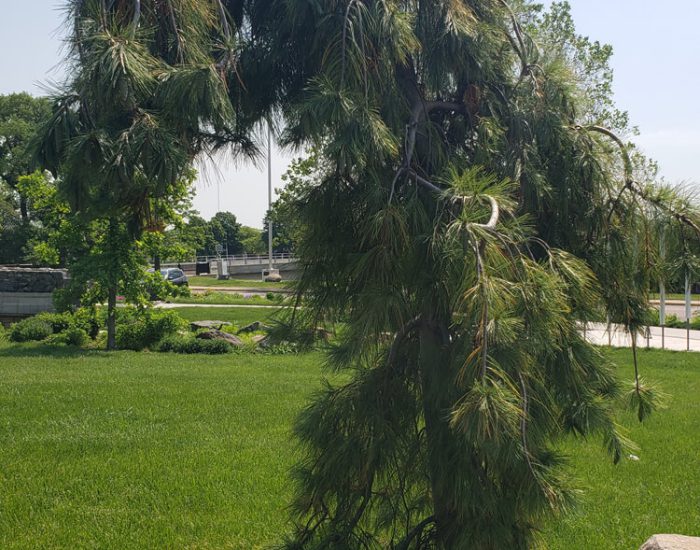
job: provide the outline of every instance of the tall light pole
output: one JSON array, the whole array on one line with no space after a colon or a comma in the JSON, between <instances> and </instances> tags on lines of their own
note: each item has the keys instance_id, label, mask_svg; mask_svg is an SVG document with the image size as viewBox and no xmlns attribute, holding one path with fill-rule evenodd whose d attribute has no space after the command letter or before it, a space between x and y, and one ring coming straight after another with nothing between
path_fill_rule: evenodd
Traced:
<instances>
[{"instance_id":1,"label":"tall light pole","mask_svg":"<svg viewBox=\"0 0 700 550\"><path fill-rule=\"evenodd\" d=\"M269 270L272 270L273 265L272 262L272 244L273 234L271 214L272 200L272 181L271 158L272 151L271 150L271 124L268 119L268 134L267 138L268 152L267 158L268 166L268 258Z\"/></svg>"}]
</instances>

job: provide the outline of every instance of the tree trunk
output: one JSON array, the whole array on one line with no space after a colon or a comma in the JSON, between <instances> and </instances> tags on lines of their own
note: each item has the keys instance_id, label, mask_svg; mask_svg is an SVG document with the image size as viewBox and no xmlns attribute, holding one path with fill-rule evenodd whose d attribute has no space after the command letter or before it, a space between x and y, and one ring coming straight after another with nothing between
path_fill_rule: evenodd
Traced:
<instances>
[{"instance_id":1,"label":"tree trunk","mask_svg":"<svg viewBox=\"0 0 700 550\"><path fill-rule=\"evenodd\" d=\"M424 324L420 329L420 364L422 393L428 460L434 516L441 547L447 549L456 548L455 544L462 526L458 524L457 504L453 499L451 475L454 471L456 464L450 464L450 450L454 448L454 435L449 425L451 375L449 365L449 356L442 340L442 334L437 327Z\"/></svg>"},{"instance_id":2,"label":"tree trunk","mask_svg":"<svg viewBox=\"0 0 700 550\"><path fill-rule=\"evenodd\" d=\"M22 222L26 223L29 221L28 208L27 198L20 194L19 201L20 211Z\"/></svg>"},{"instance_id":3,"label":"tree trunk","mask_svg":"<svg viewBox=\"0 0 700 550\"><path fill-rule=\"evenodd\" d=\"M161 268L161 258L159 254L154 255L154 269L155 273L159 272Z\"/></svg>"},{"instance_id":4,"label":"tree trunk","mask_svg":"<svg viewBox=\"0 0 700 550\"><path fill-rule=\"evenodd\" d=\"M114 285L110 285L108 292L108 302L107 325L107 349L112 350L116 349L116 304L117 288L115 283Z\"/></svg>"}]
</instances>

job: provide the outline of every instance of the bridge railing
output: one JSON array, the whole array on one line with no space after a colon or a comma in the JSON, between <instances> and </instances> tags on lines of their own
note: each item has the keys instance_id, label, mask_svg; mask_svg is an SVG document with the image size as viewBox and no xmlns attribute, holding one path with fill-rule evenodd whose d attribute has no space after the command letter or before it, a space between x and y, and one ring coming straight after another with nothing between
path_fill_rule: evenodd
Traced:
<instances>
[{"instance_id":1,"label":"bridge railing","mask_svg":"<svg viewBox=\"0 0 700 550\"><path fill-rule=\"evenodd\" d=\"M220 259L225 260L230 268L234 268L240 266L258 266L262 268L267 267L269 260L268 255L252 255L240 254L242 255L214 256L199 256L189 261L179 262L162 262L161 268L179 267L189 274L193 273L197 263L210 263L212 269L216 269L216 262ZM297 259L293 254L287 253L279 253L272 256L272 264L276 266L296 263Z\"/></svg>"},{"instance_id":2,"label":"bridge railing","mask_svg":"<svg viewBox=\"0 0 700 550\"><path fill-rule=\"evenodd\" d=\"M227 261L228 265L264 265L268 263L269 257L267 254L263 255L258 255L240 254L242 255L214 256L198 256L195 261L199 263L208 262L215 262L221 259ZM273 263L291 263L296 261L296 257L290 253L277 253L272 255L272 259Z\"/></svg>"}]
</instances>

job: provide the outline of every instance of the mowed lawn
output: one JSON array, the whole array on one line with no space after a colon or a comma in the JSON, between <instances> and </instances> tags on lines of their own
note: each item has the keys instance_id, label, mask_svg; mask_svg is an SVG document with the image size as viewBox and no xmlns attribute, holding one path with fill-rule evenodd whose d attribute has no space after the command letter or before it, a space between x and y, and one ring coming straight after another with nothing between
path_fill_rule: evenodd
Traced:
<instances>
[{"instance_id":1,"label":"mowed lawn","mask_svg":"<svg viewBox=\"0 0 700 550\"><path fill-rule=\"evenodd\" d=\"M285 291L290 289L291 285L290 281L283 281L279 283L265 282L258 279L234 279L220 280L213 276L192 276L188 278L189 286L200 287L220 287L249 288L273 291Z\"/></svg>"},{"instance_id":2,"label":"mowed lawn","mask_svg":"<svg viewBox=\"0 0 700 550\"><path fill-rule=\"evenodd\" d=\"M290 491L288 471L294 461L295 447L291 437L291 421L320 382L319 355L275 356L256 355L198 356L125 352L58 353L43 346L0 347L0 548L256 548L277 541L285 528Z\"/></svg>"},{"instance_id":3,"label":"mowed lawn","mask_svg":"<svg viewBox=\"0 0 700 550\"><path fill-rule=\"evenodd\" d=\"M238 327L247 325L256 321L269 322L274 315L280 312L282 308L274 307L209 307L204 306L200 307L179 307L171 308L175 311L182 317L189 321L212 320L217 320L229 322Z\"/></svg>"},{"instance_id":4,"label":"mowed lawn","mask_svg":"<svg viewBox=\"0 0 700 550\"><path fill-rule=\"evenodd\" d=\"M274 356L260 355L196 356L124 352L75 352L37 345L18 346L0 345L0 548L241 548L261 548L278 542L288 526L287 506L292 494L288 473L298 452L290 434L293 420L312 392L321 386L321 354ZM572 457L572 472L584 492L577 512L549 526L544 535L551 549L633 549L654 532L680 532L700 536L700 355L675 353L641 352L642 372L672 396L667 407L640 428L630 414L620 418L640 447L639 459L613 466L597 441L564 444ZM613 352L626 379L631 373L628 352Z\"/></svg>"}]
</instances>

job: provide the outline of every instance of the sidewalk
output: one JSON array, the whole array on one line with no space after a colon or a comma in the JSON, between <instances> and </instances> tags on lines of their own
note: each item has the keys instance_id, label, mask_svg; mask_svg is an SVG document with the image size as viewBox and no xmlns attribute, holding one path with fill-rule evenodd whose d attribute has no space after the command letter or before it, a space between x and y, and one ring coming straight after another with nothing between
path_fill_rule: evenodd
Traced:
<instances>
[{"instance_id":1,"label":"sidewalk","mask_svg":"<svg viewBox=\"0 0 700 550\"><path fill-rule=\"evenodd\" d=\"M637 336L637 345L639 349L646 348L664 349L678 351L688 351L700 352L700 331L673 328L651 327L649 338ZM610 331L605 323L588 323L585 334L588 341L596 345L618 347L631 347L631 337L618 325L612 325Z\"/></svg>"},{"instance_id":2,"label":"sidewalk","mask_svg":"<svg viewBox=\"0 0 700 550\"><path fill-rule=\"evenodd\" d=\"M276 288L270 289L255 287L229 286L189 286L190 291L194 293L217 292L227 293L250 294L260 295L264 296L268 293L290 294L294 292L288 289L280 288Z\"/></svg>"}]
</instances>

